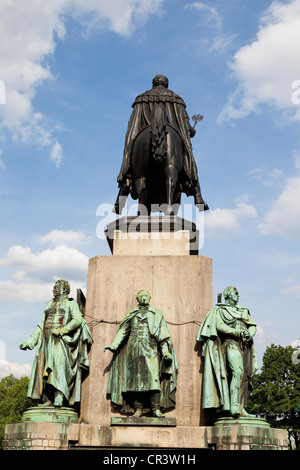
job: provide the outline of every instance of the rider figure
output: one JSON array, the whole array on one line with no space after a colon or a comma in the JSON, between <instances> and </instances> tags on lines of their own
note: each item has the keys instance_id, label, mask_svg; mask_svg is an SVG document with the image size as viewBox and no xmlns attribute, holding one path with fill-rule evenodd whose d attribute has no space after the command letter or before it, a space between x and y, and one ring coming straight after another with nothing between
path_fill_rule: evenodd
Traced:
<instances>
[{"instance_id":1,"label":"rider figure","mask_svg":"<svg viewBox=\"0 0 300 470\"><path fill-rule=\"evenodd\" d=\"M128 197L128 194L134 192L133 181L133 170L131 166L131 156L133 144L138 134L144 129L152 125L151 118L152 111L155 105L164 105L167 120L167 124L175 130L181 138L183 145L183 157L182 170L179 178L180 190L188 195L193 195L196 205L203 205L205 211L208 207L202 199L198 178L197 167L194 158L190 139L195 135L196 131L190 124L188 115L186 111L186 105L182 98L168 88L168 78L162 75L156 75L152 80L153 88L137 96L132 106L133 110L129 120L125 141L122 166L117 180L119 185L120 191L115 206L115 212L120 215L124 204L120 200L120 196Z\"/></svg>"}]
</instances>

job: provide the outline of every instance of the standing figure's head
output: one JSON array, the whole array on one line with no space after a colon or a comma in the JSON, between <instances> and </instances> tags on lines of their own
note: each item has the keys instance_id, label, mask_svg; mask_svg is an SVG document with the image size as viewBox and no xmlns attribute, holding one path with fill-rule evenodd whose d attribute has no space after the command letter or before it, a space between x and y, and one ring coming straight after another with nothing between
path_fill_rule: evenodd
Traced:
<instances>
[{"instance_id":1,"label":"standing figure's head","mask_svg":"<svg viewBox=\"0 0 300 470\"><path fill-rule=\"evenodd\" d=\"M68 296L68 295L70 292L70 285L67 280L58 279L54 285L53 290L53 294L54 298L58 298L62 296Z\"/></svg>"},{"instance_id":2,"label":"standing figure's head","mask_svg":"<svg viewBox=\"0 0 300 470\"><path fill-rule=\"evenodd\" d=\"M237 288L233 286L229 286L224 289L223 294L225 301L225 303L227 303L231 305L235 305L238 303L239 299L239 294Z\"/></svg>"},{"instance_id":3,"label":"standing figure's head","mask_svg":"<svg viewBox=\"0 0 300 470\"><path fill-rule=\"evenodd\" d=\"M168 88L169 83L168 78L163 75L157 75L153 78L152 82L153 88L157 86L162 85Z\"/></svg>"},{"instance_id":4,"label":"standing figure's head","mask_svg":"<svg viewBox=\"0 0 300 470\"><path fill-rule=\"evenodd\" d=\"M145 306L149 305L151 297L150 293L146 290L142 290L137 293L136 298L140 306Z\"/></svg>"}]
</instances>

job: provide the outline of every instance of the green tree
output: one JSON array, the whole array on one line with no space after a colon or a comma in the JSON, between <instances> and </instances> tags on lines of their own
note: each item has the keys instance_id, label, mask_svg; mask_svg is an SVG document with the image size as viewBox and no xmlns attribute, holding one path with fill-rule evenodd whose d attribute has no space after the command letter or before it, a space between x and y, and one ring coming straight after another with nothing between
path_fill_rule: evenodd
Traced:
<instances>
[{"instance_id":1,"label":"green tree","mask_svg":"<svg viewBox=\"0 0 300 470\"><path fill-rule=\"evenodd\" d=\"M29 378L24 377L17 379L12 374L0 380L0 449L2 446L4 435L5 425L8 424L21 422L23 412L29 407L34 405L33 401L27 397L27 393Z\"/></svg>"},{"instance_id":2,"label":"green tree","mask_svg":"<svg viewBox=\"0 0 300 470\"><path fill-rule=\"evenodd\" d=\"M295 348L290 346L284 347L273 344L265 350L263 358L263 364L260 372L255 374L252 379L253 390L249 398L247 410L264 418L269 422L272 427L287 429L289 442L294 437L296 449L300 450L300 364L293 362L292 357Z\"/></svg>"}]
</instances>

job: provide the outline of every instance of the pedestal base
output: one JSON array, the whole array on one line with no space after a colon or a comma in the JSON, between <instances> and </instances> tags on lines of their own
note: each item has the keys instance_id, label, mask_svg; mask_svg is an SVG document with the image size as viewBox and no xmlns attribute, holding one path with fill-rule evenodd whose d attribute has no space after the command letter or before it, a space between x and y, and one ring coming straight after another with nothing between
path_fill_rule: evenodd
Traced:
<instances>
[{"instance_id":1,"label":"pedestal base","mask_svg":"<svg viewBox=\"0 0 300 470\"><path fill-rule=\"evenodd\" d=\"M252 417L243 417L238 419L230 418L220 418L210 429L210 435L209 440L216 450L287 450L286 430L271 428L269 424L263 419Z\"/></svg>"},{"instance_id":2,"label":"pedestal base","mask_svg":"<svg viewBox=\"0 0 300 470\"><path fill-rule=\"evenodd\" d=\"M228 417L224 417L220 418L216 421L215 426L222 426L226 425L230 426L235 425L253 426L258 427L270 428L270 425L265 419L256 417L257 416L245 416L234 419L236 418Z\"/></svg>"},{"instance_id":3,"label":"pedestal base","mask_svg":"<svg viewBox=\"0 0 300 470\"><path fill-rule=\"evenodd\" d=\"M46 422L39 422L29 421L20 423L6 425L3 443L3 450L67 450L72 445L78 443L80 426L78 423Z\"/></svg>"},{"instance_id":4,"label":"pedestal base","mask_svg":"<svg viewBox=\"0 0 300 470\"><path fill-rule=\"evenodd\" d=\"M167 449L170 456L173 450L184 449L246 450L287 450L286 430L232 423L212 426L149 426L143 424L138 426L128 425L93 425L69 423L26 422L6 425L3 446L3 450L41 450L54 449L58 450L77 449L94 449L101 450L132 449L132 451L140 449Z\"/></svg>"},{"instance_id":5,"label":"pedestal base","mask_svg":"<svg viewBox=\"0 0 300 470\"><path fill-rule=\"evenodd\" d=\"M180 449L252 450L259 449L287 449L286 430L272 429L261 422L225 419L212 426L207 426L201 409L202 395L202 370L201 355L195 340L200 325L206 314L212 307L212 260L198 255L198 235L194 225L190 227L186 238L187 224L177 218L148 218L142 219L119 219L116 225L109 225L106 234L113 256L97 256L89 261L86 313L94 340L90 355L90 373L82 385L82 398L79 424L73 410L62 408L41 407L29 409L24 415L22 423L6 425L3 449L66 449L70 448L95 449L169 449L168 453ZM176 395L176 407L164 419L142 417L137 423L131 418L112 417L111 404L106 395L111 361L111 356L104 353L104 346L111 344L116 334L120 322L131 308L136 305L136 292L146 288L152 295L151 304L163 311L169 328L179 367ZM127 243L129 237L123 237L122 233L134 235L135 243ZM114 239L115 231L119 232Z\"/></svg>"},{"instance_id":6,"label":"pedestal base","mask_svg":"<svg viewBox=\"0 0 300 470\"><path fill-rule=\"evenodd\" d=\"M90 361L90 373L82 385L82 398L80 410L80 423L110 425L112 416L111 402L107 398L107 387L110 371L112 356L110 351L104 351L104 347L111 344L115 337L118 329L118 323L122 321L126 313L137 304L136 295L143 288L151 293L151 305L163 312L169 329L178 363L178 377L176 391L176 408L165 412L165 417L175 418L178 426L197 426L204 423L201 408L201 357L195 341L201 322L208 310L212 309L212 260L202 256L122 256L114 255L112 256L98 256L90 260L89 265L87 290L86 315L94 340L89 357Z\"/></svg>"},{"instance_id":7,"label":"pedestal base","mask_svg":"<svg viewBox=\"0 0 300 470\"><path fill-rule=\"evenodd\" d=\"M62 407L40 406L36 406L38 407L33 407L24 412L22 418L22 422L40 422L63 423L78 423L78 416L76 412L71 408L66 407Z\"/></svg>"},{"instance_id":8,"label":"pedestal base","mask_svg":"<svg viewBox=\"0 0 300 470\"><path fill-rule=\"evenodd\" d=\"M182 219L176 216L144 216L132 217L121 217L108 225L105 231L105 235L112 253L115 255L129 255L133 256L142 255L149 255L153 256L162 255L169 255L173 256L184 255L198 255L199 247L199 232L195 224L185 219Z\"/></svg>"}]
</instances>

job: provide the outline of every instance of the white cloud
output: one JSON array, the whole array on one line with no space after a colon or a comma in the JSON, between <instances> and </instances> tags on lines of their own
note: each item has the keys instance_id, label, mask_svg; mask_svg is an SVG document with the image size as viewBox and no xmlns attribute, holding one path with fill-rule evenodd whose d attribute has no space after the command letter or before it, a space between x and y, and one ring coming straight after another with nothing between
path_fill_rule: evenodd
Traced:
<instances>
[{"instance_id":1,"label":"white cloud","mask_svg":"<svg viewBox=\"0 0 300 470\"><path fill-rule=\"evenodd\" d=\"M53 146L51 150L50 155L51 160L53 160L57 168L59 168L61 164L63 156L62 153L62 147L60 143L56 141Z\"/></svg>"},{"instance_id":2,"label":"white cloud","mask_svg":"<svg viewBox=\"0 0 300 470\"><path fill-rule=\"evenodd\" d=\"M37 88L46 81L54 78L44 61L47 56L53 54L55 47L55 36L61 39L64 33L59 15L61 4L60 0L54 0L50 5L34 0L14 0L10 2L0 2L0 15L2 19L0 37L0 77L6 87L6 104L1 107L1 121L2 127L8 130L14 139L23 142L29 142L33 141L41 145L50 145L52 139L51 132L47 128L45 117L33 108L32 101L35 96Z\"/></svg>"},{"instance_id":3,"label":"white cloud","mask_svg":"<svg viewBox=\"0 0 300 470\"><path fill-rule=\"evenodd\" d=\"M4 257L0 259L0 267L5 268L7 275L7 279L0 281L0 297L2 301L11 302L15 301L28 302L46 302L51 298L53 285L56 280L60 278L68 280L71 286L72 297L76 296L76 289L80 289L85 290L88 266L88 257L76 248L75 246L89 243L90 238L82 232L53 230L42 236L35 236L36 241L43 245L48 244L55 247L34 253L29 245L25 247L20 245L11 246Z\"/></svg>"},{"instance_id":4,"label":"white cloud","mask_svg":"<svg viewBox=\"0 0 300 470\"><path fill-rule=\"evenodd\" d=\"M14 275L21 279L34 279L41 278L50 280L71 274L73 278L80 278L86 272L88 263L88 258L78 250L74 248L70 248L63 245L57 246L53 250L48 249L36 254L32 252L30 247L24 247L20 245L9 247L9 249L5 258L0 259L0 266L7 267L15 267L21 269Z\"/></svg>"},{"instance_id":5,"label":"white cloud","mask_svg":"<svg viewBox=\"0 0 300 470\"><path fill-rule=\"evenodd\" d=\"M278 182L279 178L282 178L283 172L281 169L273 168L274 169L260 168L253 168L253 169L247 172L247 176L249 176L253 178L265 186L272 186L276 184Z\"/></svg>"},{"instance_id":6,"label":"white cloud","mask_svg":"<svg viewBox=\"0 0 300 470\"><path fill-rule=\"evenodd\" d=\"M300 30L300 0L294 0L287 3L274 1L261 19L261 23L255 39L252 43L243 47L237 51L230 65L233 75L238 81L238 85L236 89L231 95L221 115L219 120L243 118L252 112L259 112L262 105L266 104L282 112L291 119L300 120L300 108L292 102L292 85L300 76L300 63L297 59L299 54Z\"/></svg>"},{"instance_id":7,"label":"white cloud","mask_svg":"<svg viewBox=\"0 0 300 470\"><path fill-rule=\"evenodd\" d=\"M204 22L206 25L211 27L212 33L205 39L200 40L200 45L204 46L204 47L207 52L218 51L222 50L231 44L233 36L228 34L225 34L223 30L223 23L222 18L219 12L216 7L211 6L206 3L202 2L193 2L193 3L186 5L185 9L193 10L201 12L201 30L203 27Z\"/></svg>"},{"instance_id":8,"label":"white cloud","mask_svg":"<svg viewBox=\"0 0 300 470\"><path fill-rule=\"evenodd\" d=\"M300 235L300 209L299 205L300 195L300 178L298 177L287 179L285 187L278 199L273 203L273 207L266 215L264 223L260 225L261 232L265 234L270 233L275 233L289 235Z\"/></svg>"},{"instance_id":9,"label":"white cloud","mask_svg":"<svg viewBox=\"0 0 300 470\"><path fill-rule=\"evenodd\" d=\"M60 143L54 138L54 131L49 124L47 117L33 107L33 101L40 86L55 80L46 59L53 56L58 42L64 39L67 33L65 24L69 14L78 19L84 26L86 30L100 26L122 35L128 35L138 26L144 23L150 14L159 13L164 0L100 0L85 0L52 0L47 2L38 0L11 0L0 2L0 9L1 24L0 33L0 83L5 86L5 103L0 108L0 131L4 134L8 131L15 141L23 143L33 143L43 147L51 147L50 156L58 168L62 159L62 149Z\"/></svg>"},{"instance_id":10,"label":"white cloud","mask_svg":"<svg viewBox=\"0 0 300 470\"><path fill-rule=\"evenodd\" d=\"M259 225L259 229L262 234L276 234L291 237L300 237L300 207L299 203L300 199L300 176L298 175L294 177L287 178L282 192L277 199L273 203L271 208L265 217L263 223ZM299 153L295 152L294 155L295 168L299 169L300 164Z\"/></svg>"},{"instance_id":11,"label":"white cloud","mask_svg":"<svg viewBox=\"0 0 300 470\"><path fill-rule=\"evenodd\" d=\"M16 378L20 378L26 376L30 376L31 369L31 365L29 364L23 364L23 365L16 363L12 363L5 360L0 360L0 379L1 379L11 374L13 374Z\"/></svg>"},{"instance_id":12,"label":"white cloud","mask_svg":"<svg viewBox=\"0 0 300 470\"><path fill-rule=\"evenodd\" d=\"M300 284L294 284L294 285L287 287L281 289L281 292L289 294L291 294L297 298L300 298Z\"/></svg>"},{"instance_id":13,"label":"white cloud","mask_svg":"<svg viewBox=\"0 0 300 470\"><path fill-rule=\"evenodd\" d=\"M2 302L18 302L35 303L46 302L50 299L52 295L53 283L48 284L40 282L15 282L10 280L4 281L0 281L0 295Z\"/></svg>"},{"instance_id":14,"label":"white cloud","mask_svg":"<svg viewBox=\"0 0 300 470\"><path fill-rule=\"evenodd\" d=\"M1 157L2 153L2 150L0 150L0 170L5 170L6 168L4 163Z\"/></svg>"},{"instance_id":15,"label":"white cloud","mask_svg":"<svg viewBox=\"0 0 300 470\"><path fill-rule=\"evenodd\" d=\"M90 238L80 231L78 232L70 230L66 231L58 230L57 229L49 232L45 235L41 236L36 236L37 241L42 244L46 244L48 243L55 246L60 245L76 246L81 244L85 244L89 242Z\"/></svg>"},{"instance_id":16,"label":"white cloud","mask_svg":"<svg viewBox=\"0 0 300 470\"><path fill-rule=\"evenodd\" d=\"M293 156L294 164L296 169L300 169L300 151L295 151L293 152Z\"/></svg>"},{"instance_id":17,"label":"white cloud","mask_svg":"<svg viewBox=\"0 0 300 470\"><path fill-rule=\"evenodd\" d=\"M214 22L214 23L217 28L221 28L222 26L222 21L217 9L216 8L206 4L207 3L199 2L194 2L184 7L193 10L203 11L207 16L208 17L208 21L210 21Z\"/></svg>"},{"instance_id":18,"label":"white cloud","mask_svg":"<svg viewBox=\"0 0 300 470\"><path fill-rule=\"evenodd\" d=\"M256 334L254 338L255 344L260 346L264 348L273 342L279 341L278 340L279 336L274 327L274 325L270 322L266 322L263 327L260 323L257 326L257 330Z\"/></svg>"},{"instance_id":19,"label":"white cloud","mask_svg":"<svg viewBox=\"0 0 300 470\"><path fill-rule=\"evenodd\" d=\"M15 275L15 280L0 281L0 296L2 302L11 302L34 303L46 303L52 298L52 294L54 282L59 278L65 278L70 284L71 291L70 296L76 299L76 289L81 289L84 293L85 289L85 284L84 277L81 279L70 277L71 273L67 276L55 276L52 282L46 282L42 280L31 281L25 273L20 272ZM24 276L24 282L21 281Z\"/></svg>"},{"instance_id":20,"label":"white cloud","mask_svg":"<svg viewBox=\"0 0 300 470\"><path fill-rule=\"evenodd\" d=\"M116 0L112 1L108 0L88 0L84 2L81 0L69 0L69 5L72 10L74 15L78 16L80 21L84 24L87 31L95 27L100 27L109 29L118 34L128 36L138 27L144 24L150 14L162 14L162 5L165 0Z\"/></svg>"},{"instance_id":21,"label":"white cloud","mask_svg":"<svg viewBox=\"0 0 300 470\"><path fill-rule=\"evenodd\" d=\"M241 230L243 222L247 219L257 218L257 212L254 206L241 201L237 203L236 208L230 209L224 209L218 208L208 212L210 213L205 214L205 230L207 229L212 232L216 235L221 236L231 231L237 231Z\"/></svg>"}]
</instances>

